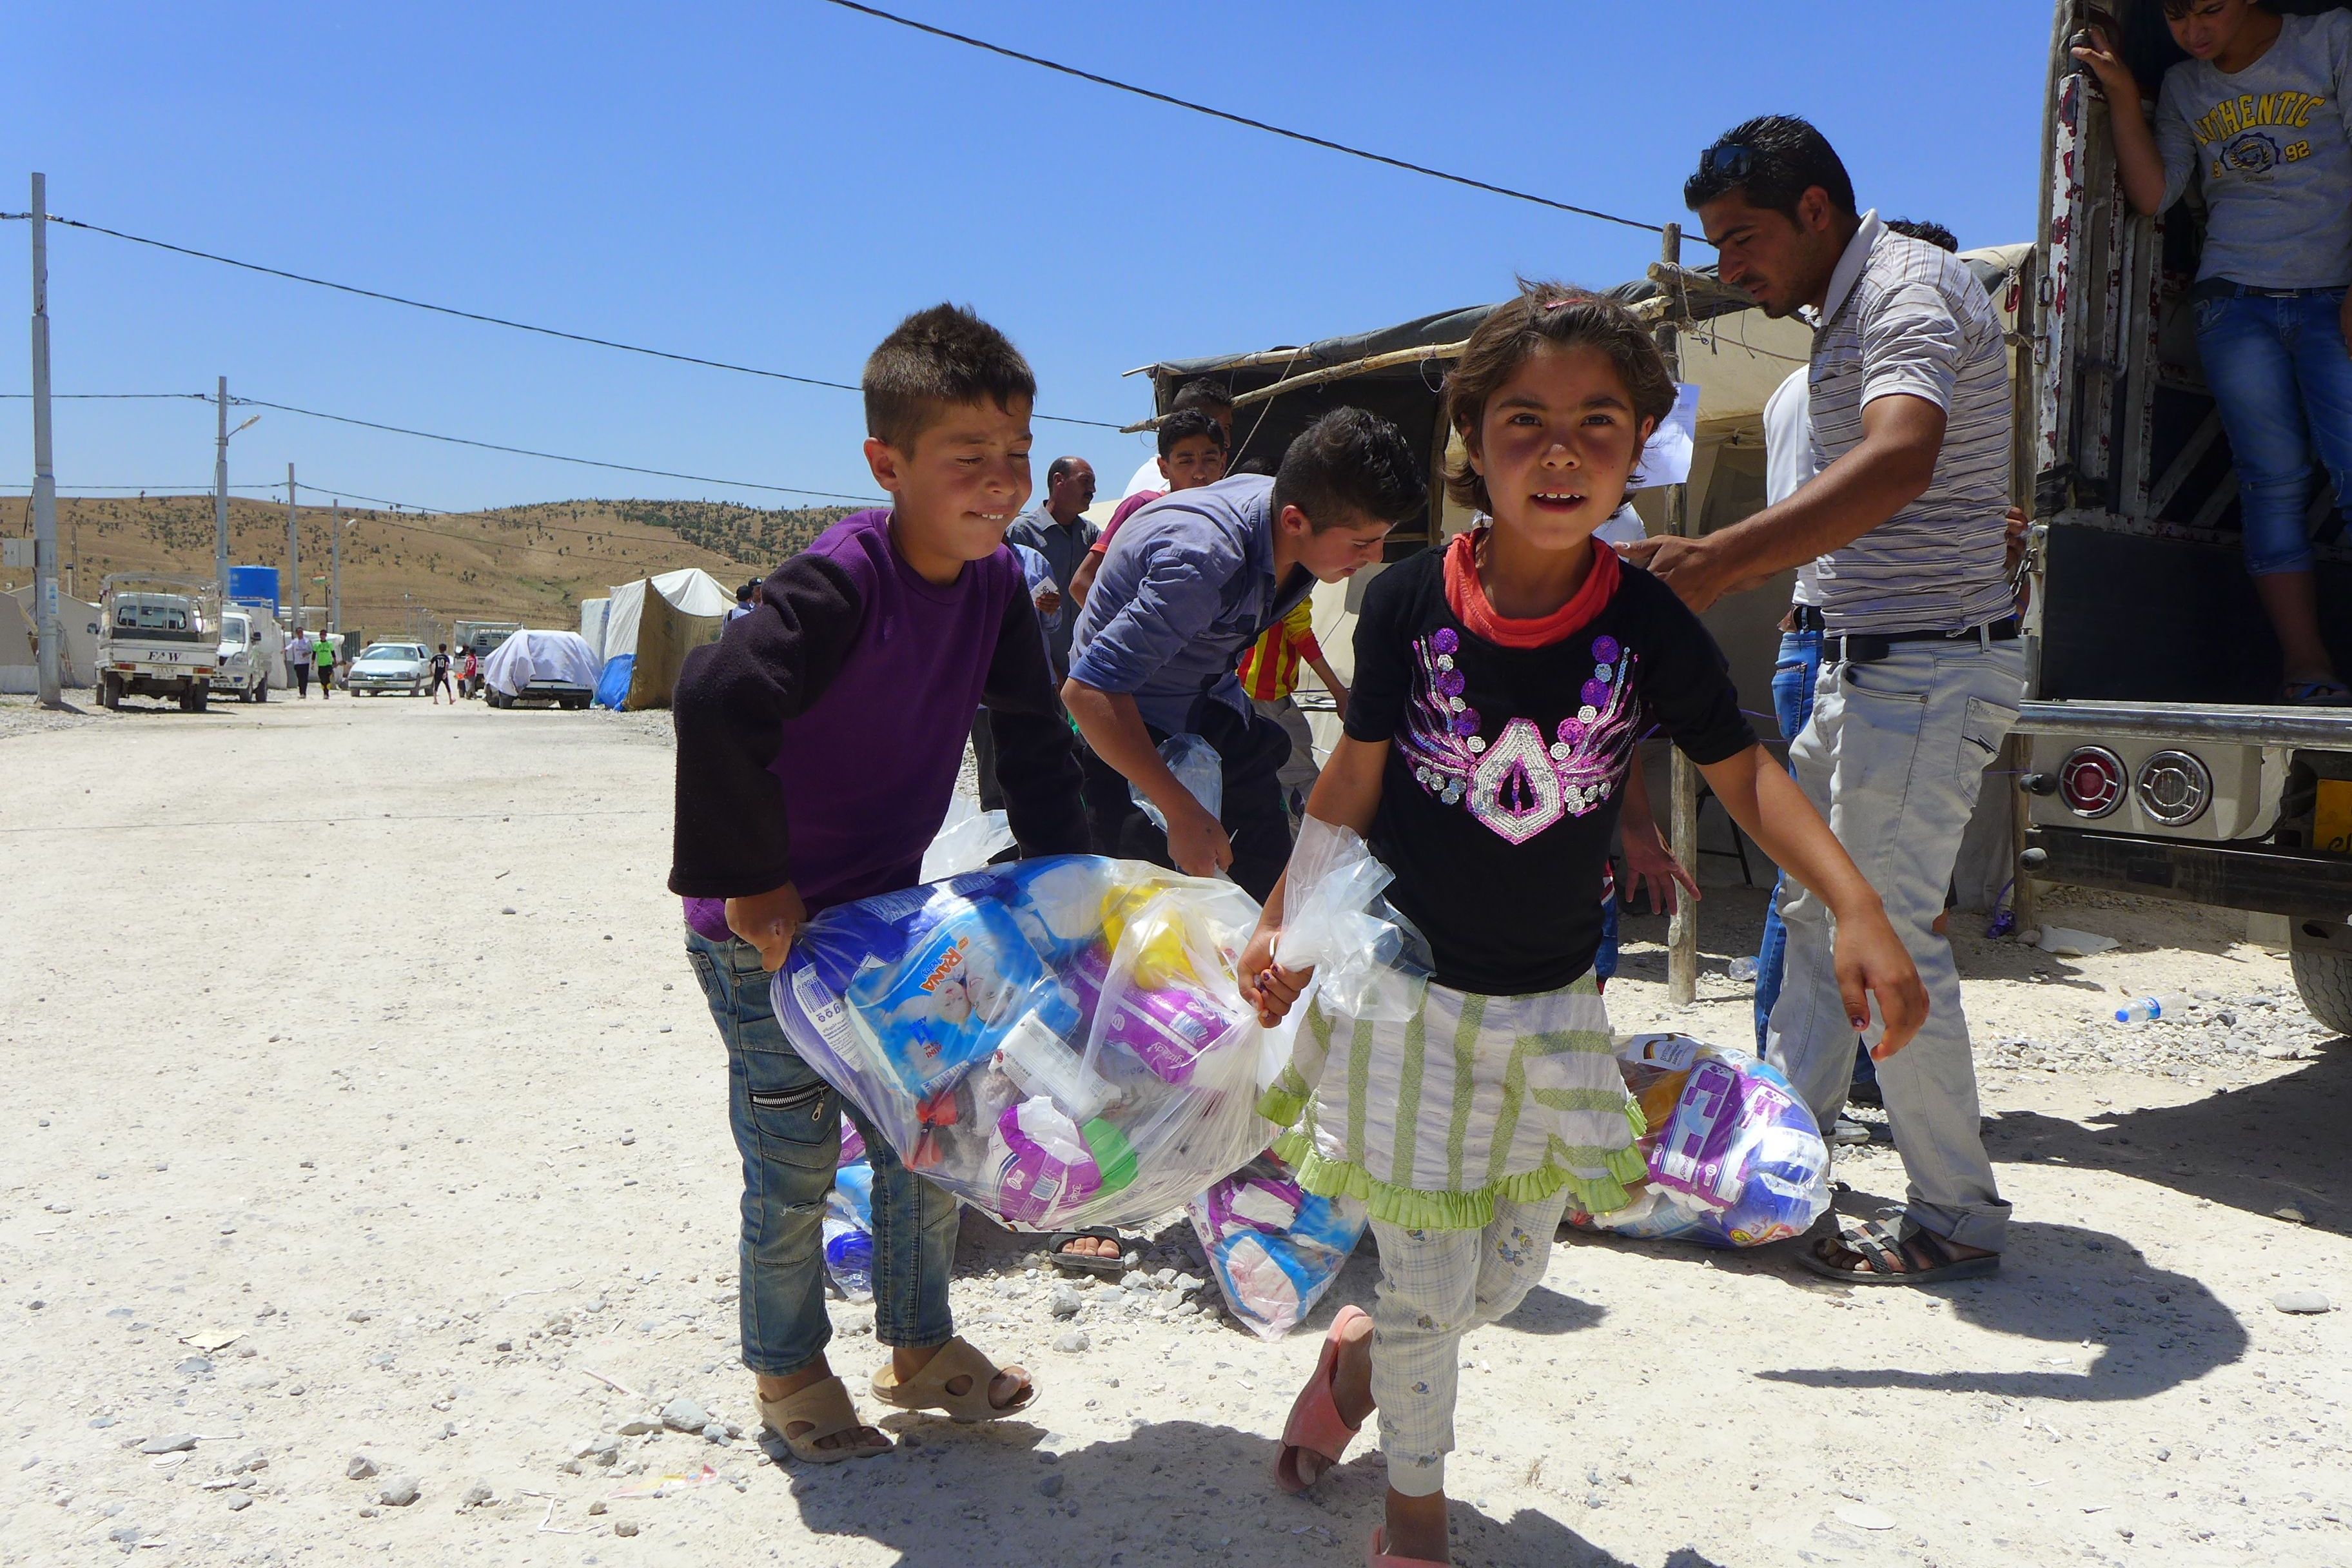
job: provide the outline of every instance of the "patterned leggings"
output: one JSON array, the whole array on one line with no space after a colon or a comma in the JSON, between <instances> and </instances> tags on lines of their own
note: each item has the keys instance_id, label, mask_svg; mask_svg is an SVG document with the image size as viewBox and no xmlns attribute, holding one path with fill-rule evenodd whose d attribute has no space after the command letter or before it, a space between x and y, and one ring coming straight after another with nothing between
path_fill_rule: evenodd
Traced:
<instances>
[{"instance_id":1,"label":"patterned leggings","mask_svg":"<svg viewBox=\"0 0 2352 1568\"><path fill-rule=\"evenodd\" d=\"M1373 1312L1371 1388L1380 1416L1380 1435L1391 1487L1404 1496L1427 1496L1444 1490L1444 1456L1455 1447L1454 1423L1463 1335L1511 1312L1540 1279L1569 1195L1565 1190L1547 1199L1524 1204L1498 1198L1493 1221L1482 1230L1422 1230L1373 1221L1381 1268Z\"/></svg>"}]
</instances>

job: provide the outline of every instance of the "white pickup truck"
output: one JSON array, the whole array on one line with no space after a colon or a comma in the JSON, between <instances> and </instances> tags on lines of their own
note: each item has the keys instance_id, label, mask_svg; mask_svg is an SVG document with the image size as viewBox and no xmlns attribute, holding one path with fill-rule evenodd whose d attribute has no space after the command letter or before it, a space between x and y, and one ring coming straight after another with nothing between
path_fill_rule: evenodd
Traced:
<instances>
[{"instance_id":1,"label":"white pickup truck","mask_svg":"<svg viewBox=\"0 0 2352 1568\"><path fill-rule=\"evenodd\" d=\"M213 584L194 580L138 574L113 574L102 580L100 605L100 633L96 657L101 706L118 710L124 696L173 698L184 711L205 711L212 680L220 668L218 597Z\"/></svg>"}]
</instances>

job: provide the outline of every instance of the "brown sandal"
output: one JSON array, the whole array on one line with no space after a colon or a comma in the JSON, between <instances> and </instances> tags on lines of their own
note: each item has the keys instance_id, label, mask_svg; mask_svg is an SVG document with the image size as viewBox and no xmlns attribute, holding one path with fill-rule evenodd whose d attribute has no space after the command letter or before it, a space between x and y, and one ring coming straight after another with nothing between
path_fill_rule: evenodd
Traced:
<instances>
[{"instance_id":1,"label":"brown sandal","mask_svg":"<svg viewBox=\"0 0 2352 1568\"><path fill-rule=\"evenodd\" d=\"M866 1428L842 1380L836 1375L813 1384L782 1399L756 1396L761 1420L782 1440L794 1458L812 1464L830 1464L848 1459L878 1457L896 1447L886 1436L879 1447L857 1445L819 1447L824 1440ZM795 1435L791 1428L804 1424L808 1429Z\"/></svg>"},{"instance_id":2,"label":"brown sandal","mask_svg":"<svg viewBox=\"0 0 2352 1568\"><path fill-rule=\"evenodd\" d=\"M983 1423L1017 1414L1034 1403L1037 1391L1033 1382L1010 1405L1000 1408L991 1403L989 1395L994 1379L1003 1370L960 1337L951 1338L913 1378L901 1383L887 1363L875 1373L871 1385L874 1397L884 1403L906 1410L940 1410L960 1424ZM959 1377L970 1377L971 1385L961 1395L948 1391L947 1384Z\"/></svg>"}]
</instances>

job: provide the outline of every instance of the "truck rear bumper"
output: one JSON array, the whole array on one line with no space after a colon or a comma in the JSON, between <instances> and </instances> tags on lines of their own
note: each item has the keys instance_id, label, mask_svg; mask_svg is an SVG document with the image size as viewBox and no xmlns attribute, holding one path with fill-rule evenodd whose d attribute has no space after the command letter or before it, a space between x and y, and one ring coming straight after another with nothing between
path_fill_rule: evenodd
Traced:
<instances>
[{"instance_id":1,"label":"truck rear bumper","mask_svg":"<svg viewBox=\"0 0 2352 1568\"><path fill-rule=\"evenodd\" d=\"M2035 827L2027 834L2027 851L2042 850L2048 859L2030 871L2039 879L2281 915L2352 920L2352 858L2256 846L2205 844L2063 828Z\"/></svg>"}]
</instances>

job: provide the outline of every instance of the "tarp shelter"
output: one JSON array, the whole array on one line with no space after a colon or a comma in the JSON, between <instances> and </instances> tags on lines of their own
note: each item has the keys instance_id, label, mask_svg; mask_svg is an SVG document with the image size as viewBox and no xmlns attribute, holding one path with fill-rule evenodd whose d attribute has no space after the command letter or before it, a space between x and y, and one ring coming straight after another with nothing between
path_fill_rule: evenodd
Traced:
<instances>
[{"instance_id":1,"label":"tarp shelter","mask_svg":"<svg viewBox=\"0 0 2352 1568\"><path fill-rule=\"evenodd\" d=\"M580 609L580 622L579 634L586 643L591 653L601 661L606 624L611 600L604 595L581 601Z\"/></svg>"},{"instance_id":2,"label":"tarp shelter","mask_svg":"<svg viewBox=\"0 0 2352 1568\"><path fill-rule=\"evenodd\" d=\"M69 689L94 685L99 623L98 606L61 593L58 598L62 651L59 683ZM37 690L37 675L26 679L29 684L15 684L20 668L6 624L15 618L0 611L0 692L28 692ZM26 666L37 666L37 649L34 646L35 588L31 584L7 591L7 595L23 613L26 647L21 662Z\"/></svg>"},{"instance_id":3,"label":"tarp shelter","mask_svg":"<svg viewBox=\"0 0 2352 1568\"><path fill-rule=\"evenodd\" d=\"M583 637L568 631L527 629L513 632L494 649L482 665L483 679L493 689L508 696L518 695L534 680L547 680L590 690L597 688L600 671L598 662Z\"/></svg>"},{"instance_id":4,"label":"tarp shelter","mask_svg":"<svg viewBox=\"0 0 2352 1568\"><path fill-rule=\"evenodd\" d=\"M684 658L689 649L717 640L734 601L733 592L707 572L688 567L612 588L604 629L602 672L596 689L596 701L605 707L629 710L667 707Z\"/></svg>"}]
</instances>

